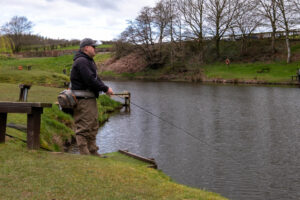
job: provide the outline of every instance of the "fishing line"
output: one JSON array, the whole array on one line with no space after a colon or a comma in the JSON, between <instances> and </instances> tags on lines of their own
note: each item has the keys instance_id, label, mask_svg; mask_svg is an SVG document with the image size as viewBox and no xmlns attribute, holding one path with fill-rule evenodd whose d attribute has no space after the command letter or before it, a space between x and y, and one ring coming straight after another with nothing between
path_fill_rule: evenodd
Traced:
<instances>
[{"instance_id":1,"label":"fishing line","mask_svg":"<svg viewBox=\"0 0 300 200\"><path fill-rule=\"evenodd\" d=\"M163 118L135 103L130 100L130 104L131 104L140 109L148 114L153 116L157 118L171 126L176 128L176 129L180 130L191 137L200 142L206 145L215 151L222 154L227 157L229 158L237 164L241 166L242 166L242 168L250 171L256 174L258 177L263 178L263 173L252 170L251 170L252 168L248 165L245 166L234 157L227 153L224 153L226 152L214 148L214 146L205 141L189 132L189 131L183 128L178 126L171 122ZM114 95L122 99L126 99L123 97L118 95ZM277 189L277 191L282 191L284 190ZM294 197L295 197L294 195L290 194L288 194ZM262 191L258 190L258 191L263 192L265 191Z\"/></svg>"},{"instance_id":2,"label":"fishing line","mask_svg":"<svg viewBox=\"0 0 300 200\"><path fill-rule=\"evenodd\" d=\"M148 110L147 110L141 106L138 105L131 101L130 100L130 104L131 104L137 107L147 113L157 118L171 126L176 128L176 129L180 130L191 137L208 146L214 150L220 153L222 153L233 160L234 161L240 165L243 165L240 162L230 155L228 153L227 155L223 152L219 150L214 148L214 146L205 141L198 137L194 135L188 131L183 128L178 126L171 122L155 114ZM124 98L118 95L114 95L122 99L124 99Z\"/></svg>"}]
</instances>

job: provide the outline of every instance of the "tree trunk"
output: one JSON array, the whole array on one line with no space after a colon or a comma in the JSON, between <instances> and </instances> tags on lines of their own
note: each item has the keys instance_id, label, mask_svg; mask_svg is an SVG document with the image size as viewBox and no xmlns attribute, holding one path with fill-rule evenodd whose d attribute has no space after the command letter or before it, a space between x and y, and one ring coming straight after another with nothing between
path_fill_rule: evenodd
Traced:
<instances>
[{"instance_id":1,"label":"tree trunk","mask_svg":"<svg viewBox=\"0 0 300 200\"><path fill-rule=\"evenodd\" d=\"M243 33L242 38L241 43L242 41L241 46L241 55L244 56L245 54L245 39L246 41L245 36Z\"/></svg>"},{"instance_id":2,"label":"tree trunk","mask_svg":"<svg viewBox=\"0 0 300 200\"><path fill-rule=\"evenodd\" d=\"M220 57L220 39L218 36L216 39L216 54L218 60Z\"/></svg>"},{"instance_id":3,"label":"tree trunk","mask_svg":"<svg viewBox=\"0 0 300 200\"><path fill-rule=\"evenodd\" d=\"M272 40L272 45L271 43L272 52L273 56L276 52L275 45L275 37L276 31L274 32L273 30L272 34L272 38L271 36Z\"/></svg>"},{"instance_id":4,"label":"tree trunk","mask_svg":"<svg viewBox=\"0 0 300 200\"><path fill-rule=\"evenodd\" d=\"M199 60L201 63L205 61L203 60L204 58L204 53L203 42L202 37L198 37L198 46L199 56Z\"/></svg>"},{"instance_id":5,"label":"tree trunk","mask_svg":"<svg viewBox=\"0 0 300 200\"><path fill-rule=\"evenodd\" d=\"M287 63L290 63L291 59L291 51L289 39L289 33L290 32L286 31L286 40L287 54Z\"/></svg>"}]
</instances>

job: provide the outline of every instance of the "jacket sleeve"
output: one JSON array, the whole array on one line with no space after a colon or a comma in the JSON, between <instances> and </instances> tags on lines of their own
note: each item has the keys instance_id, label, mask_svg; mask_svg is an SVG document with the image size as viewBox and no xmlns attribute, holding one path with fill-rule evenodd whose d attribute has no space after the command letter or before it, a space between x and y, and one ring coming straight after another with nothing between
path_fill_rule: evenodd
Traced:
<instances>
[{"instance_id":1,"label":"jacket sleeve","mask_svg":"<svg viewBox=\"0 0 300 200\"><path fill-rule=\"evenodd\" d=\"M82 59L78 64L79 69L82 79L84 83L88 88L94 92L101 92L99 91L107 92L108 88L99 78L95 72L93 72L92 67L89 61L85 59Z\"/></svg>"}]
</instances>

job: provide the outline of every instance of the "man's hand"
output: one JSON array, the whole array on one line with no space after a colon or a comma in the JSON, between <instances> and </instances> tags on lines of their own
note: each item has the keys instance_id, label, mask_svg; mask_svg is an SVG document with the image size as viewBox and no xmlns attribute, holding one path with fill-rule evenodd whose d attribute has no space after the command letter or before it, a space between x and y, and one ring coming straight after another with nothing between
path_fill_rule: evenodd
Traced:
<instances>
[{"instance_id":1,"label":"man's hand","mask_svg":"<svg viewBox=\"0 0 300 200\"><path fill-rule=\"evenodd\" d=\"M110 96L113 95L113 90L110 88L107 89L109 90L105 93Z\"/></svg>"}]
</instances>

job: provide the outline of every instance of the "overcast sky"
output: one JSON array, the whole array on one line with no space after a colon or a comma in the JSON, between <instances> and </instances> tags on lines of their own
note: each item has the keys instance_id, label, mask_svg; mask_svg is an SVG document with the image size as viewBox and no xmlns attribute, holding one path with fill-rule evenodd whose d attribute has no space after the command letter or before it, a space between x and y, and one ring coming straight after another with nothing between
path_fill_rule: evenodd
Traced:
<instances>
[{"instance_id":1,"label":"overcast sky","mask_svg":"<svg viewBox=\"0 0 300 200\"><path fill-rule=\"evenodd\" d=\"M98 40L111 40L117 37L127 26L127 20L132 20L138 15L143 6L147 6L154 7L156 0L0 0L0 11L1 15L0 20L0 26L4 25L7 22L14 16L25 16L34 23L33 34L37 34L55 39L81 39L88 37Z\"/></svg>"}]
</instances>

